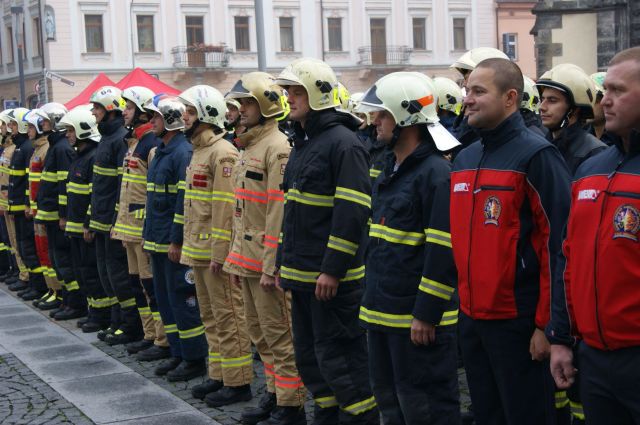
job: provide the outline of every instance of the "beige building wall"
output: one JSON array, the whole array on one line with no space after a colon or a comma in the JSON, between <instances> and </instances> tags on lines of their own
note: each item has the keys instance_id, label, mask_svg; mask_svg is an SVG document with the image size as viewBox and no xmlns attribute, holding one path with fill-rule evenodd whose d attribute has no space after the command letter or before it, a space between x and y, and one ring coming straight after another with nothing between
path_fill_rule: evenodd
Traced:
<instances>
[{"instance_id":1,"label":"beige building wall","mask_svg":"<svg viewBox=\"0 0 640 425\"><path fill-rule=\"evenodd\" d=\"M597 13L586 13L582 14L564 14L562 17L562 28L552 29L552 43L562 43L562 56L553 56L553 66L563 63L572 63L579 66L589 74L597 72Z\"/></svg>"},{"instance_id":2,"label":"beige building wall","mask_svg":"<svg viewBox=\"0 0 640 425\"><path fill-rule=\"evenodd\" d=\"M501 2L498 6L497 15L497 29L498 42L502 44L502 38L503 34L517 34L517 54L514 62L521 68L523 74L535 80L537 76L536 71L535 43L534 36L529 33L535 24L536 18L531 11L536 2L520 3ZM498 48L502 49L502 45Z\"/></svg>"}]
</instances>

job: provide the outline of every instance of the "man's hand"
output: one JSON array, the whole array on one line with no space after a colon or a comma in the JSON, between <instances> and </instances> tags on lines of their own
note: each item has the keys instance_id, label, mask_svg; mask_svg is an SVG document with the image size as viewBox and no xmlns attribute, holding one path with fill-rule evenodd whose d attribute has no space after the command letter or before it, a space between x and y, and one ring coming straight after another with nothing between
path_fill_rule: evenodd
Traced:
<instances>
[{"instance_id":1,"label":"man's hand","mask_svg":"<svg viewBox=\"0 0 640 425\"><path fill-rule=\"evenodd\" d=\"M551 345L550 352L551 359L550 362L550 370L556 384L559 389L567 389L574 383L577 370L573 365L573 352L571 348L563 345L557 345Z\"/></svg>"},{"instance_id":2,"label":"man's hand","mask_svg":"<svg viewBox=\"0 0 640 425\"><path fill-rule=\"evenodd\" d=\"M29 220L33 218L33 210L29 208L27 208L24 213L26 218Z\"/></svg>"},{"instance_id":3,"label":"man's hand","mask_svg":"<svg viewBox=\"0 0 640 425\"><path fill-rule=\"evenodd\" d=\"M536 328L534 332L530 341L530 353L532 357L532 360L541 361L549 357L550 349L550 345L543 331L537 328Z\"/></svg>"},{"instance_id":4,"label":"man's hand","mask_svg":"<svg viewBox=\"0 0 640 425\"><path fill-rule=\"evenodd\" d=\"M214 274L219 274L222 270L223 266L224 265L213 260L211 260L209 267L210 271Z\"/></svg>"},{"instance_id":5,"label":"man's hand","mask_svg":"<svg viewBox=\"0 0 640 425\"><path fill-rule=\"evenodd\" d=\"M428 345L435 342L436 327L428 323L415 318L413 318L411 326L411 340L414 345Z\"/></svg>"},{"instance_id":6,"label":"man's hand","mask_svg":"<svg viewBox=\"0 0 640 425\"><path fill-rule=\"evenodd\" d=\"M321 273L317 279L316 284L315 297L320 301L328 301L335 297L337 293L339 283L338 279L330 275L325 273Z\"/></svg>"},{"instance_id":7,"label":"man's hand","mask_svg":"<svg viewBox=\"0 0 640 425\"><path fill-rule=\"evenodd\" d=\"M280 289L276 286L276 278L263 273L260 280L260 285L263 290L267 292L270 292L276 289Z\"/></svg>"},{"instance_id":8,"label":"man's hand","mask_svg":"<svg viewBox=\"0 0 640 425\"><path fill-rule=\"evenodd\" d=\"M59 221L59 226L60 230L65 231L67 220L64 218L60 218Z\"/></svg>"},{"instance_id":9,"label":"man's hand","mask_svg":"<svg viewBox=\"0 0 640 425\"><path fill-rule=\"evenodd\" d=\"M236 287L240 288L242 287L240 277L236 275L232 274L229 275L229 276L231 284L235 285Z\"/></svg>"},{"instance_id":10,"label":"man's hand","mask_svg":"<svg viewBox=\"0 0 640 425\"><path fill-rule=\"evenodd\" d=\"M83 233L84 239L86 243L92 243L95 237L95 233L85 228L83 228Z\"/></svg>"},{"instance_id":11,"label":"man's hand","mask_svg":"<svg viewBox=\"0 0 640 425\"><path fill-rule=\"evenodd\" d=\"M181 255L181 251L182 245L171 243L169 247L168 254L168 256L169 260L175 263L179 263Z\"/></svg>"}]
</instances>

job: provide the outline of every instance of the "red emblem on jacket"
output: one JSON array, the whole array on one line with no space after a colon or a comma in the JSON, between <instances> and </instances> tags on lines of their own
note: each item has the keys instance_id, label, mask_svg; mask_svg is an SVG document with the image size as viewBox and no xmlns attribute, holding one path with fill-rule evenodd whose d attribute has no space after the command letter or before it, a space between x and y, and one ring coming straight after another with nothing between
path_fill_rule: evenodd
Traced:
<instances>
[{"instance_id":1,"label":"red emblem on jacket","mask_svg":"<svg viewBox=\"0 0 640 425\"><path fill-rule=\"evenodd\" d=\"M617 208L614 214L614 232L613 239L622 238L630 239L636 242L638 241L637 233L640 229L640 211L632 205L624 204Z\"/></svg>"},{"instance_id":2,"label":"red emblem on jacket","mask_svg":"<svg viewBox=\"0 0 640 425\"><path fill-rule=\"evenodd\" d=\"M484 213L485 219L484 224L492 224L498 226L499 222L498 221L501 214L502 207L499 199L494 196L490 196L485 200L484 209Z\"/></svg>"}]
</instances>

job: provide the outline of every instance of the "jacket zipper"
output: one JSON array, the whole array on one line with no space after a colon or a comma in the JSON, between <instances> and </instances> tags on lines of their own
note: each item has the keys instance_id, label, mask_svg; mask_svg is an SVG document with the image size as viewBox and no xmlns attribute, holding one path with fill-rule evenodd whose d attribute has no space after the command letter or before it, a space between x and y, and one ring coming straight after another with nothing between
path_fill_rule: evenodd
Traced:
<instances>
[{"instance_id":1,"label":"jacket zipper","mask_svg":"<svg viewBox=\"0 0 640 425\"><path fill-rule=\"evenodd\" d=\"M615 192L611 193L611 196L614 197L622 197L636 199L640 199L640 195L639 193L629 192L619 191L621 192Z\"/></svg>"},{"instance_id":2,"label":"jacket zipper","mask_svg":"<svg viewBox=\"0 0 640 425\"><path fill-rule=\"evenodd\" d=\"M473 314L473 294L471 282L471 264L473 241L473 220L475 209L475 194L482 190L482 187L477 190L475 188L477 183L481 168L484 162L486 153L483 148L483 152L480 160L478 164L474 178L472 197L472 207L469 224L470 233L467 266L467 279L469 290L469 305L471 314Z\"/></svg>"},{"instance_id":3,"label":"jacket zipper","mask_svg":"<svg viewBox=\"0 0 640 425\"><path fill-rule=\"evenodd\" d=\"M515 191L515 188L512 186L506 186L488 185L484 185L479 187L479 188L474 190L474 193L478 193L485 190L492 191Z\"/></svg>"}]
</instances>

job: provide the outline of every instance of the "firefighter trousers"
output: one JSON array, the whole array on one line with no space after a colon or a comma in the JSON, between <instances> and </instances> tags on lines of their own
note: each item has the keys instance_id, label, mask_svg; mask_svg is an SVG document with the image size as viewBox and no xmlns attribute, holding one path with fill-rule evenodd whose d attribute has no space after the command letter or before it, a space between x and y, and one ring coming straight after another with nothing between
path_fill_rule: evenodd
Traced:
<instances>
[{"instance_id":1,"label":"firefighter trousers","mask_svg":"<svg viewBox=\"0 0 640 425\"><path fill-rule=\"evenodd\" d=\"M49 257L56 273L58 280L61 284L63 289L63 304L71 308L80 310L85 309L87 305L86 296L80 289L80 285L74 274L70 243L69 239L60 228L57 222L45 225L46 234L48 241Z\"/></svg>"},{"instance_id":2,"label":"firefighter trousers","mask_svg":"<svg viewBox=\"0 0 640 425\"><path fill-rule=\"evenodd\" d=\"M95 241L89 243L85 242L82 236L69 238L72 266L74 279L78 282L81 291L86 297L87 302L89 306L89 320L101 324L109 324L111 320L111 307L117 304L117 299L107 296L101 284L98 274L95 245Z\"/></svg>"},{"instance_id":3,"label":"firefighter trousers","mask_svg":"<svg viewBox=\"0 0 640 425\"><path fill-rule=\"evenodd\" d=\"M161 318L157 306L151 268L151 260L149 254L143 251L141 243L133 242L123 242L127 256L129 276L131 280L131 285L138 285L142 287L142 291L136 293L136 303L142 323L144 335L144 339L154 341L154 344L163 347L167 347L168 343Z\"/></svg>"},{"instance_id":4,"label":"firefighter trousers","mask_svg":"<svg viewBox=\"0 0 640 425\"><path fill-rule=\"evenodd\" d=\"M19 271L19 279L23 281L28 281L29 275L27 268L24 264L18 250L17 240L16 233L15 220L14 216L5 211L4 216L6 226L10 244L12 249L13 254Z\"/></svg>"},{"instance_id":5,"label":"firefighter trousers","mask_svg":"<svg viewBox=\"0 0 640 425\"><path fill-rule=\"evenodd\" d=\"M313 291L292 291L292 322L296 363L298 370L307 389L312 393L315 402L314 425L361 424L379 424L379 414L370 385L365 331L359 326L358 315L362 291L358 284L340 285L336 296L328 302L318 301Z\"/></svg>"},{"instance_id":6,"label":"firefighter trousers","mask_svg":"<svg viewBox=\"0 0 640 425\"><path fill-rule=\"evenodd\" d=\"M276 394L277 404L281 406L300 406L304 404L306 397L306 391L296 367L291 326L291 293L274 289L270 291L266 291L260 287L260 277L240 277L243 289L244 307L249 335L262 360L266 379L267 391Z\"/></svg>"},{"instance_id":7,"label":"firefighter trousers","mask_svg":"<svg viewBox=\"0 0 640 425\"><path fill-rule=\"evenodd\" d=\"M185 360L192 361L207 358L207 343L204 333L204 327L201 320L196 295L195 282L193 270L186 266L170 261L166 253L151 253L151 259L155 291L158 308L164 324L165 332L169 342L172 356L181 358Z\"/></svg>"},{"instance_id":8,"label":"firefighter trousers","mask_svg":"<svg viewBox=\"0 0 640 425\"><path fill-rule=\"evenodd\" d=\"M121 241L111 239L108 234L96 232L95 235L96 255L98 266L98 273L105 292L111 297L115 296L118 301L120 309L120 318L119 329L125 333L133 335L142 335L142 327L141 320L136 307L136 294L142 292L140 285L132 285L128 273L127 255Z\"/></svg>"},{"instance_id":9,"label":"firefighter trousers","mask_svg":"<svg viewBox=\"0 0 640 425\"><path fill-rule=\"evenodd\" d=\"M417 346L411 342L409 332L397 333L368 330L369 366L373 392L385 425L460 425L460 413L455 326L448 326L444 328L437 328L435 342L428 346Z\"/></svg>"},{"instance_id":10,"label":"firefighter trousers","mask_svg":"<svg viewBox=\"0 0 640 425\"><path fill-rule=\"evenodd\" d=\"M193 268L195 280L196 292L202 321L209 349L209 375L211 379L223 381L224 385L233 387L250 384L253 378L252 355L250 341L246 326L241 289L231 283L228 273L222 272L214 274L205 266L197 266Z\"/></svg>"},{"instance_id":11,"label":"firefighter trousers","mask_svg":"<svg viewBox=\"0 0 640 425\"><path fill-rule=\"evenodd\" d=\"M3 273L9 272L11 267L13 266L13 261L11 257L11 246L5 222L4 220L0 218L0 271Z\"/></svg>"},{"instance_id":12,"label":"firefighter trousers","mask_svg":"<svg viewBox=\"0 0 640 425\"><path fill-rule=\"evenodd\" d=\"M580 381L580 393L584 408L585 421L587 425L613 424L620 425L640 424L640 392L637 387L640 382L640 346L607 351L596 349L589 346L585 342L580 342L577 350L578 354Z\"/></svg>"},{"instance_id":13,"label":"firefighter trousers","mask_svg":"<svg viewBox=\"0 0 640 425\"><path fill-rule=\"evenodd\" d=\"M459 324L459 338L475 419L477 425L556 425L556 416L554 386L547 360L543 362L532 360L529 350L530 340L535 328L533 317L526 317L504 320L473 320L460 311Z\"/></svg>"},{"instance_id":14,"label":"firefighter trousers","mask_svg":"<svg viewBox=\"0 0 640 425\"><path fill-rule=\"evenodd\" d=\"M32 290L45 293L47 289L42 270L36 251L33 221L26 218L21 211L17 214L13 215L16 231L16 238L17 248L29 272L29 284Z\"/></svg>"},{"instance_id":15,"label":"firefighter trousers","mask_svg":"<svg viewBox=\"0 0 640 425\"><path fill-rule=\"evenodd\" d=\"M46 284L49 289L61 294L62 292L62 284L58 281L56 273L52 265L52 260L49 254L49 241L47 235L45 226L43 224L33 223L34 231L34 240L37 254L40 265Z\"/></svg>"}]
</instances>

